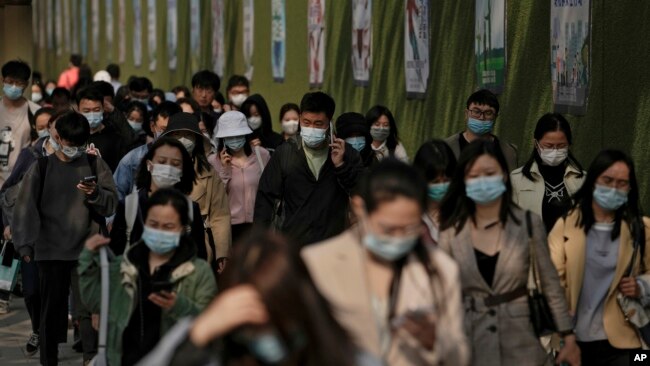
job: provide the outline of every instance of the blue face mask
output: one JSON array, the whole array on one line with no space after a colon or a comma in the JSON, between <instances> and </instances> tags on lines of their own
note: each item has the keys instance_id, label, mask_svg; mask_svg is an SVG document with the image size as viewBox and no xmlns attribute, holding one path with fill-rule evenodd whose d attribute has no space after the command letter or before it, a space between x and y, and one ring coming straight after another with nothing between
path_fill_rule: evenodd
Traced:
<instances>
[{"instance_id":1,"label":"blue face mask","mask_svg":"<svg viewBox=\"0 0 650 366\"><path fill-rule=\"evenodd\" d=\"M602 208L609 211L615 211L628 202L628 192L616 189L617 188L598 185L597 184L593 192L593 198L596 203Z\"/></svg>"},{"instance_id":2,"label":"blue face mask","mask_svg":"<svg viewBox=\"0 0 650 366\"><path fill-rule=\"evenodd\" d=\"M51 146L54 151L58 151L60 150L60 146L56 141L54 138L50 137L49 140Z\"/></svg>"},{"instance_id":3,"label":"blue face mask","mask_svg":"<svg viewBox=\"0 0 650 366\"><path fill-rule=\"evenodd\" d=\"M494 121L483 121L469 117L467 124L469 130L473 133L477 135L484 135L493 132Z\"/></svg>"},{"instance_id":4,"label":"blue face mask","mask_svg":"<svg viewBox=\"0 0 650 366\"><path fill-rule=\"evenodd\" d=\"M44 129L37 132L38 137L41 138L50 136L49 131L48 129Z\"/></svg>"},{"instance_id":5,"label":"blue face mask","mask_svg":"<svg viewBox=\"0 0 650 366\"><path fill-rule=\"evenodd\" d=\"M363 243L368 250L378 257L390 262L396 261L411 252L417 242L418 236L406 237L388 237L390 236L381 237L367 232L363 238Z\"/></svg>"},{"instance_id":6,"label":"blue face mask","mask_svg":"<svg viewBox=\"0 0 650 366\"><path fill-rule=\"evenodd\" d=\"M93 112L83 113L84 117L88 120L90 128L93 129L99 127L102 121L103 117L103 113L101 111L99 112Z\"/></svg>"},{"instance_id":7,"label":"blue face mask","mask_svg":"<svg viewBox=\"0 0 650 366\"><path fill-rule=\"evenodd\" d=\"M360 152L364 149L366 145L366 141L365 137L361 136L357 136L359 137L350 137L345 139L345 141L351 145L355 150Z\"/></svg>"},{"instance_id":8,"label":"blue face mask","mask_svg":"<svg viewBox=\"0 0 650 366\"><path fill-rule=\"evenodd\" d=\"M244 136L237 136L235 137L228 137L224 138L224 143L226 147L235 152L238 151L243 148L246 142L246 137Z\"/></svg>"},{"instance_id":9,"label":"blue face mask","mask_svg":"<svg viewBox=\"0 0 650 366\"><path fill-rule=\"evenodd\" d=\"M143 132L143 127L142 123L137 122L132 120L127 120L127 121L130 126L135 132L139 134L142 130Z\"/></svg>"},{"instance_id":10,"label":"blue face mask","mask_svg":"<svg viewBox=\"0 0 650 366\"><path fill-rule=\"evenodd\" d=\"M57 144L58 149L54 149L56 150L60 150L65 156L71 160L74 160L78 158L83 154L84 150L85 149L78 147L74 146L66 146L59 144Z\"/></svg>"},{"instance_id":11,"label":"blue face mask","mask_svg":"<svg viewBox=\"0 0 650 366\"><path fill-rule=\"evenodd\" d=\"M441 183L429 184L428 189L428 195L429 199L436 202L440 202L444 196L447 192L450 184L449 182L443 182Z\"/></svg>"},{"instance_id":12,"label":"blue face mask","mask_svg":"<svg viewBox=\"0 0 650 366\"><path fill-rule=\"evenodd\" d=\"M4 95L9 99L13 101L18 99L22 96L23 90L23 88L21 88L15 85L4 83L3 90Z\"/></svg>"},{"instance_id":13,"label":"blue face mask","mask_svg":"<svg viewBox=\"0 0 650 366\"><path fill-rule=\"evenodd\" d=\"M264 333L256 337L248 342L248 348L257 360L261 361L265 364L276 364L283 360L286 356L286 350L279 338L275 334L269 333Z\"/></svg>"},{"instance_id":14,"label":"blue face mask","mask_svg":"<svg viewBox=\"0 0 650 366\"><path fill-rule=\"evenodd\" d=\"M323 144L327 136L326 135L327 130L325 129L316 128L302 127L301 130L301 136L306 146L310 148L316 148Z\"/></svg>"},{"instance_id":15,"label":"blue face mask","mask_svg":"<svg viewBox=\"0 0 650 366\"><path fill-rule=\"evenodd\" d=\"M155 229L144 225L143 233L141 238L149 249L156 254L163 254L168 253L178 247L180 243L181 233L179 232L172 232Z\"/></svg>"},{"instance_id":16,"label":"blue face mask","mask_svg":"<svg viewBox=\"0 0 650 366\"><path fill-rule=\"evenodd\" d=\"M506 187L502 175L498 175L494 176L482 176L477 178L469 179L465 182L466 186L466 195L477 204L487 204L493 202L503 195L506 190Z\"/></svg>"}]
</instances>

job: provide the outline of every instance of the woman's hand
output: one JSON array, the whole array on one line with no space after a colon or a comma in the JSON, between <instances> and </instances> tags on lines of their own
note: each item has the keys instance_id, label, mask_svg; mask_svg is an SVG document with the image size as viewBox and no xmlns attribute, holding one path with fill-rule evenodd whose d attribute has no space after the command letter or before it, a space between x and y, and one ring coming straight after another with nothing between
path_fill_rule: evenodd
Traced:
<instances>
[{"instance_id":1,"label":"woman's hand","mask_svg":"<svg viewBox=\"0 0 650 366\"><path fill-rule=\"evenodd\" d=\"M436 326L434 313L428 312L424 313L414 312L410 312L404 315L404 320L401 328L405 330L409 333L426 349L430 351L434 349L436 338Z\"/></svg>"},{"instance_id":2,"label":"woman's hand","mask_svg":"<svg viewBox=\"0 0 650 366\"><path fill-rule=\"evenodd\" d=\"M572 366L581 366L581 355L580 350L576 342L575 335L569 335L564 337L565 345L561 349L556 359L556 365L560 365L562 362L567 363Z\"/></svg>"},{"instance_id":3,"label":"woman's hand","mask_svg":"<svg viewBox=\"0 0 650 366\"><path fill-rule=\"evenodd\" d=\"M99 234L94 235L85 241L85 246L89 251L94 252L100 247L109 243L110 242L110 238L105 237Z\"/></svg>"},{"instance_id":4,"label":"woman's hand","mask_svg":"<svg viewBox=\"0 0 650 366\"><path fill-rule=\"evenodd\" d=\"M261 140L258 138L254 138L256 139L252 139L250 142L251 147L254 148L257 146L261 146Z\"/></svg>"},{"instance_id":5,"label":"woman's hand","mask_svg":"<svg viewBox=\"0 0 650 366\"><path fill-rule=\"evenodd\" d=\"M175 292L162 291L157 293L151 293L148 297L149 300L164 310L168 311L174 307L177 297Z\"/></svg>"},{"instance_id":6,"label":"woman's hand","mask_svg":"<svg viewBox=\"0 0 650 366\"><path fill-rule=\"evenodd\" d=\"M208 344L212 340L222 336L239 327L246 324L261 325L268 321L268 314L265 306L257 290L252 285L240 285L227 290L218 296L199 317L196 318L189 334L190 340L198 347L202 347Z\"/></svg>"},{"instance_id":7,"label":"woman's hand","mask_svg":"<svg viewBox=\"0 0 650 366\"><path fill-rule=\"evenodd\" d=\"M631 298L638 299L641 295L641 291L639 286L634 277L623 277L620 282L618 288L621 293L625 296Z\"/></svg>"},{"instance_id":8,"label":"woman's hand","mask_svg":"<svg viewBox=\"0 0 650 366\"><path fill-rule=\"evenodd\" d=\"M224 148L219 154L221 162L223 166L229 168L231 165L232 158Z\"/></svg>"}]
</instances>

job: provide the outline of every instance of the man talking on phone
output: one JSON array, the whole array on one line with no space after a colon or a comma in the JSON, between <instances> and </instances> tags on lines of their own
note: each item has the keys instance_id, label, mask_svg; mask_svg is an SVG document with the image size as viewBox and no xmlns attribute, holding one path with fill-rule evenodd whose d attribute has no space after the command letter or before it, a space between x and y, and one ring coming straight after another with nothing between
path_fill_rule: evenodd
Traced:
<instances>
[{"instance_id":1,"label":"man talking on phone","mask_svg":"<svg viewBox=\"0 0 650 366\"><path fill-rule=\"evenodd\" d=\"M26 262L35 261L39 272L41 292L40 359L41 365L57 365L58 343L65 343L67 334L68 294L72 283L74 300L80 307L76 270L77 260L87 237L99 231L102 218L113 215L117 202L117 194L110 168L99 156L86 154L86 144L90 135L90 129L87 119L81 114L71 111L57 117L55 128L58 134L51 142L55 153L36 161L25 174L15 205L13 223L13 239L17 250ZM81 318L80 330L85 352L87 340L93 341L91 320L90 316ZM92 356L89 351L84 353L84 360Z\"/></svg>"},{"instance_id":2,"label":"man talking on phone","mask_svg":"<svg viewBox=\"0 0 650 366\"><path fill-rule=\"evenodd\" d=\"M280 145L264 170L259 184L254 213L254 224L269 227L275 222L275 226L301 246L321 241L341 233L345 228L348 215L349 193L355 187L363 168L359 153L343 140L335 136L331 122L335 108L335 102L330 96L322 92L306 93L301 101L300 136L296 144L284 144Z\"/></svg>"}]
</instances>

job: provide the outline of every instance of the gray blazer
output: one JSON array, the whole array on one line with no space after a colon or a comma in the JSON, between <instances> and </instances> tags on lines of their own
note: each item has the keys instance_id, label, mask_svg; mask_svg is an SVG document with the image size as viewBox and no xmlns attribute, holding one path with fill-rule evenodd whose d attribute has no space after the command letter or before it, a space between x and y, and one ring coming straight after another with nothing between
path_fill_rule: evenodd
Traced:
<instances>
[{"instance_id":1,"label":"gray blazer","mask_svg":"<svg viewBox=\"0 0 650 366\"><path fill-rule=\"evenodd\" d=\"M484 305L483 300L486 296L503 294L527 286L529 266L529 243L524 211L514 207L514 213L520 224L518 225L509 217L505 227L505 238L497 263L492 288L486 283L478 269L468 224L457 234L453 227L444 231L440 234L439 246L453 257L459 265L465 312L465 330L472 348L472 366L482 365L544 365L550 362L533 330L526 296L488 308ZM559 331L572 330L572 321L556 269L551 261L543 222L538 215L532 214L533 234L538 264L543 290L554 317Z\"/></svg>"},{"instance_id":2,"label":"gray blazer","mask_svg":"<svg viewBox=\"0 0 650 366\"><path fill-rule=\"evenodd\" d=\"M501 140L494 136L499 142L502 151L505 157L508 167L508 172L512 172L514 169L518 168L517 155L517 149L515 145L510 143L505 142ZM460 147L459 136L462 132L448 137L444 140L451 148L457 160L459 157L461 152Z\"/></svg>"}]
</instances>

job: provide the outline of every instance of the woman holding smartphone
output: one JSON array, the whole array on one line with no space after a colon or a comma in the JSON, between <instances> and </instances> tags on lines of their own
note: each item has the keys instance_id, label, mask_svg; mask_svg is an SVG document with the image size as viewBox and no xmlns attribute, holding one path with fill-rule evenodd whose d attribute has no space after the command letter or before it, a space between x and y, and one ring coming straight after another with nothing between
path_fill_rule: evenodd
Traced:
<instances>
[{"instance_id":1,"label":"woman holding smartphone","mask_svg":"<svg viewBox=\"0 0 650 366\"><path fill-rule=\"evenodd\" d=\"M218 173L226 188L230 205L232 242L234 243L252 227L253 217L256 195L260 177L264 167L270 159L270 153L264 148L260 146L251 147L250 140L253 133L244 114L238 111L225 112L219 119L215 131L216 144L218 153L210 156L208 160Z\"/></svg>"},{"instance_id":2,"label":"woman holding smartphone","mask_svg":"<svg viewBox=\"0 0 650 366\"><path fill-rule=\"evenodd\" d=\"M424 243L427 239L421 218L427 203L427 190L425 182L414 169L399 161L388 159L373 166L359 186L357 194L352 199L352 208L359 220L359 224L340 235L321 243L304 248L301 254L318 289L332 305L336 318L363 350L390 365L466 365L469 358L467 343L463 332L458 267L445 253Z\"/></svg>"},{"instance_id":3,"label":"woman holding smartphone","mask_svg":"<svg viewBox=\"0 0 650 366\"><path fill-rule=\"evenodd\" d=\"M196 247L186 229L190 223L188 199L184 194L174 189L164 188L155 192L149 199L149 207L144 216L144 228L141 239L127 250L124 254L113 259L110 264L110 302L109 307L107 356L109 365L134 365L154 347L158 341L175 322L184 317L198 315L216 294L216 283L210 267L206 261L196 257ZM98 248L109 243L111 239L96 235L87 240L79 259L79 281L82 300L93 313L99 313L100 307L99 303L101 286Z\"/></svg>"}]
</instances>

